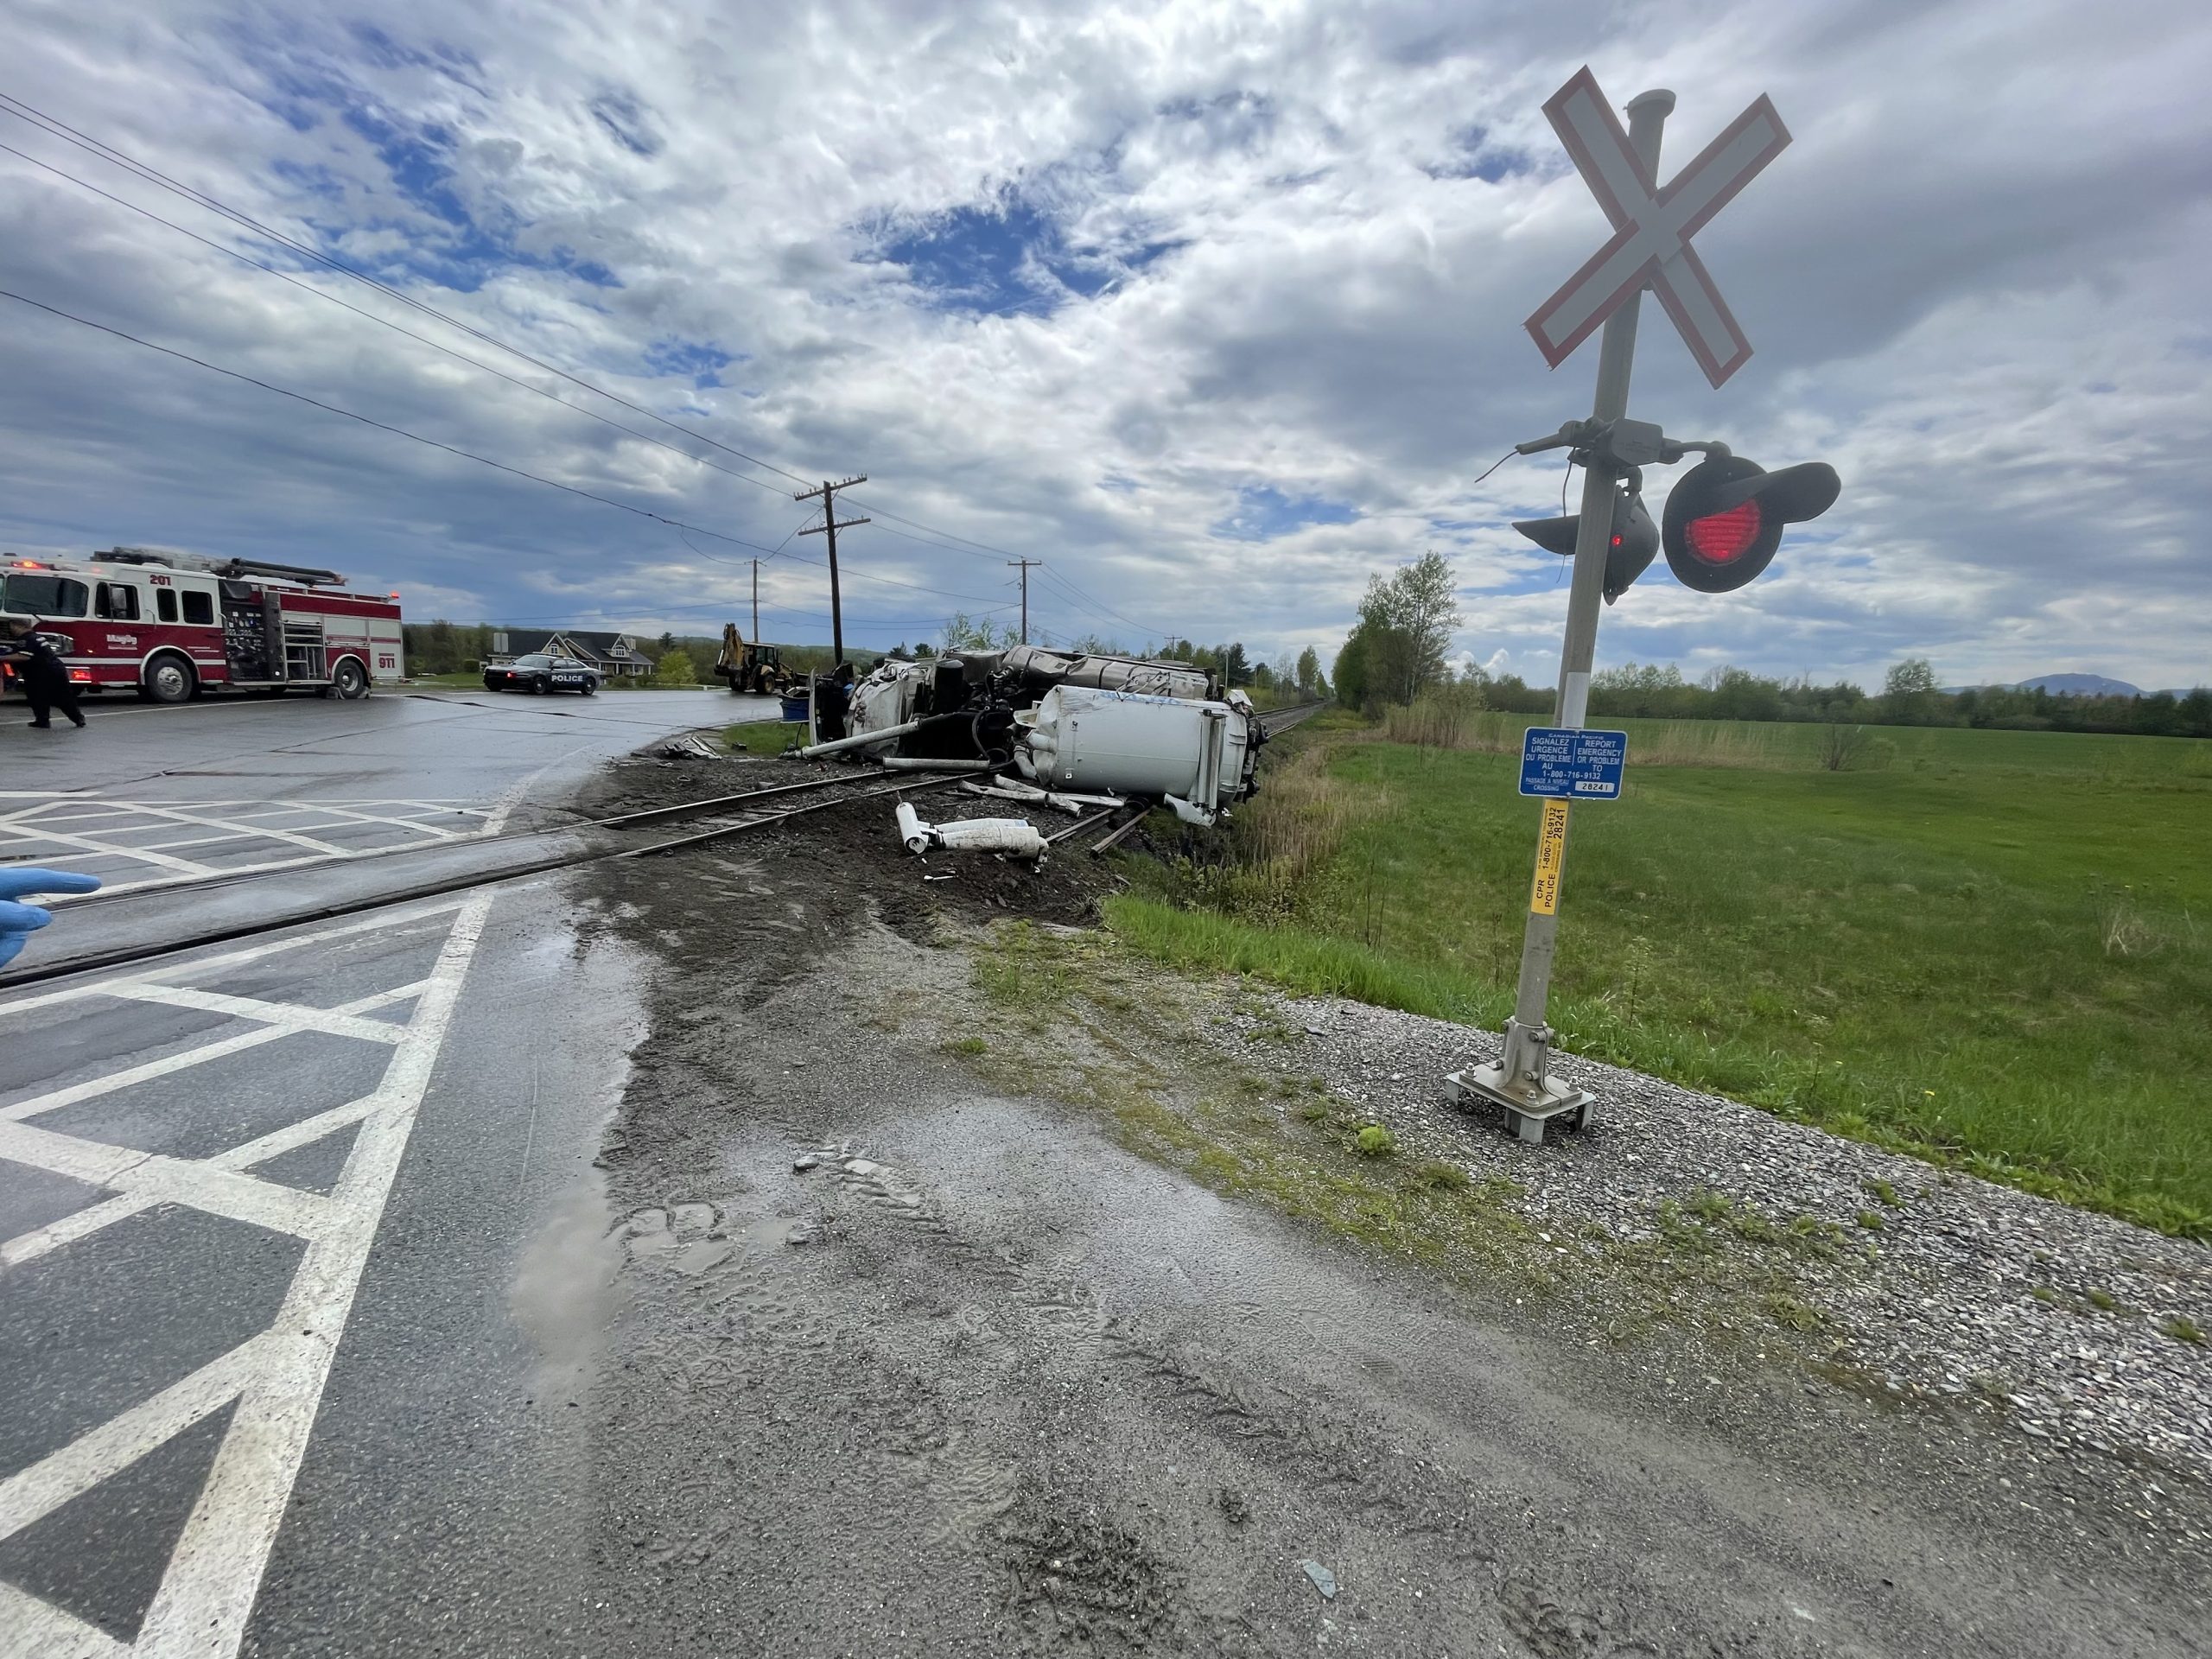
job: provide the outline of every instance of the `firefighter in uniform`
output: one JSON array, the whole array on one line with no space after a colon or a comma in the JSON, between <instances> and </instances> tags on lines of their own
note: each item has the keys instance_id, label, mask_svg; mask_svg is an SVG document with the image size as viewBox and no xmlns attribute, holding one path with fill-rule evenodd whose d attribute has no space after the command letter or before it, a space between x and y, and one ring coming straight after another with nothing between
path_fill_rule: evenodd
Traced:
<instances>
[{"instance_id":1,"label":"firefighter in uniform","mask_svg":"<svg viewBox=\"0 0 2212 1659\"><path fill-rule=\"evenodd\" d=\"M6 642L5 658L16 665L34 714L29 724L36 729L50 727L50 713L56 705L79 729L86 726L64 664L36 634L35 619L12 619L8 625L15 636Z\"/></svg>"}]
</instances>

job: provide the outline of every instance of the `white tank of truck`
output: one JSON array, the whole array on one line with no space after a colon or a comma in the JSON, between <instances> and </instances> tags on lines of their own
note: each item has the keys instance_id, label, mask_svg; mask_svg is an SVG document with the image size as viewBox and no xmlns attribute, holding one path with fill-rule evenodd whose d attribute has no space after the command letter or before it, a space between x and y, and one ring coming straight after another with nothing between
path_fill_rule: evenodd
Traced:
<instances>
[{"instance_id":1,"label":"white tank of truck","mask_svg":"<svg viewBox=\"0 0 2212 1659\"><path fill-rule=\"evenodd\" d=\"M1257 747L1250 715L1229 703L1061 685L1046 693L1033 709L1015 715L1023 738L1017 758L1024 774L1049 787L1180 798L1208 813L1249 793Z\"/></svg>"}]
</instances>

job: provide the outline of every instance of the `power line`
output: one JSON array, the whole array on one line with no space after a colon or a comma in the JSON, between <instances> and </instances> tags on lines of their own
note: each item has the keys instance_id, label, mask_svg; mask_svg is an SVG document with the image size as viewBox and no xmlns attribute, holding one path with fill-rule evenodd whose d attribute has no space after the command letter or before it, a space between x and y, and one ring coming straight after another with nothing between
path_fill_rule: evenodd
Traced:
<instances>
[{"instance_id":1,"label":"power line","mask_svg":"<svg viewBox=\"0 0 2212 1659\"><path fill-rule=\"evenodd\" d=\"M398 302L569 382L749 463L801 484L805 479L779 466L747 454L563 369L397 289L371 274L308 244L302 243L78 130L10 94L0 92L0 112L10 114L134 175L182 196L308 258L367 284Z\"/></svg>"},{"instance_id":2,"label":"power line","mask_svg":"<svg viewBox=\"0 0 2212 1659\"><path fill-rule=\"evenodd\" d=\"M840 569L842 578L872 582L940 597L1006 607L995 596L975 595L917 584L861 570L850 570ZM795 554L783 553L781 545L767 556L772 559L780 556L787 563L819 569L828 569L826 562L810 560ZM690 552L709 562L741 567L759 561L728 559L690 546Z\"/></svg>"},{"instance_id":3,"label":"power line","mask_svg":"<svg viewBox=\"0 0 2212 1659\"><path fill-rule=\"evenodd\" d=\"M670 418L536 356L530 353L395 287L378 277L311 245L302 242L204 192L178 181L117 148L81 131L21 99L5 92L0 92L0 112L10 115L73 145L99 159L125 170L142 180L169 191L226 219L277 245L289 249L302 257L365 284L391 298L464 334L582 389L608 400L668 428L682 433L735 458L798 483L804 483L805 480L798 474L772 462L750 455L697 430ZM641 441L654 443L687 459L766 489L775 489L774 486L725 467L663 441L641 433L594 411L569 403L543 388L535 386L490 366L472 357L406 328L397 323L347 304L311 284L302 283L286 274L234 250L226 248L181 226L176 226L158 215L99 189L89 183L24 153L4 146L0 146L45 169L142 214L208 245L215 247L265 271L293 283L359 315L393 328L404 334L480 369L544 397L563 407L600 421ZM909 536L908 539L921 541L922 544L938 546L944 550L964 553L970 556L1020 560L1023 556L1011 553L1007 550L947 531L853 498L854 505L864 508L877 517L908 526L911 530L921 531L927 536L944 538L935 542L925 540L923 537ZM1079 601L1087 608L1149 633L1158 633L1162 632L1108 607L1071 582L1062 578L1063 588L1078 596ZM755 545L734 537L718 537L749 547ZM331 408L336 412L351 415L351 411L337 410L334 406L321 405ZM156 346L152 349L166 351L169 348ZM470 455L469 458L483 461L483 457ZM414 436L417 435L403 432L403 435ZM469 452L454 450L454 453L466 454ZM536 477L534 475L518 473L521 476ZM282 391L281 388L270 387L267 389ZM485 463L496 466L500 464L488 461ZM367 417L352 416L364 421ZM714 536L717 532L702 531ZM541 482L550 482L553 480L536 480ZM588 492L574 492L588 495ZM289 397L300 394L284 393ZM201 366L214 367L203 363ZM102 325L86 324L97 327ZM172 354L184 356L180 352ZM219 372L232 372L218 369ZM893 530L893 534L903 533ZM72 318L81 322L86 320ZM150 342L137 341L142 345ZM242 379L251 377L238 376Z\"/></svg>"},{"instance_id":4,"label":"power line","mask_svg":"<svg viewBox=\"0 0 2212 1659\"><path fill-rule=\"evenodd\" d=\"M760 544L693 524L518 468L477 454L209 362L4 289L0 289L0 297L12 300L60 318L273 393L515 476L666 524L760 551L768 551Z\"/></svg>"},{"instance_id":5,"label":"power line","mask_svg":"<svg viewBox=\"0 0 2212 1659\"><path fill-rule=\"evenodd\" d=\"M12 155L86 191L133 212L200 244L271 276L312 296L379 325L571 411L702 466L774 493L782 494L780 486L713 461L598 412L571 403L555 393L386 318L359 307L233 247L229 247L12 146L0 143L0 152Z\"/></svg>"}]
</instances>

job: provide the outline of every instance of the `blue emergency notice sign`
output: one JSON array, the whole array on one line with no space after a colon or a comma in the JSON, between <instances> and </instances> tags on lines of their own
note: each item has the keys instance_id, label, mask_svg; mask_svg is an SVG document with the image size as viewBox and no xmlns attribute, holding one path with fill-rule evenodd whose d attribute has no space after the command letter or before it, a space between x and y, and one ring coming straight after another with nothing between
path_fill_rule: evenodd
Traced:
<instances>
[{"instance_id":1,"label":"blue emergency notice sign","mask_svg":"<svg viewBox=\"0 0 2212 1659\"><path fill-rule=\"evenodd\" d=\"M1582 800L1615 800L1620 797L1624 771L1627 734L1622 731L1533 728L1525 732L1519 792L1525 796Z\"/></svg>"}]
</instances>

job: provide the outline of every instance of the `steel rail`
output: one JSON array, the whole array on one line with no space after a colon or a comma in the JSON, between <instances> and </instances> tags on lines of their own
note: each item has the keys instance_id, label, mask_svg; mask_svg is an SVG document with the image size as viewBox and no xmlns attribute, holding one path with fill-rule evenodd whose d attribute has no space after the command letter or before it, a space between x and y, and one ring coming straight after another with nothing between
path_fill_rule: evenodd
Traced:
<instances>
[{"instance_id":1,"label":"steel rail","mask_svg":"<svg viewBox=\"0 0 2212 1659\"><path fill-rule=\"evenodd\" d=\"M319 906L276 920L213 928L151 947L123 947L0 977L0 993L54 980L157 960L213 945L537 875L601 862L677 851L756 830L768 828L816 811L889 795L924 792L960 781L957 774L916 782L904 781L853 791L641 846L591 849L540 859L491 872L440 878ZM601 826L588 823L531 835L578 833ZM289 875L310 866L293 866L264 875ZM144 890L167 897L178 888ZM841 778L827 781L849 785L861 780ZM765 794L788 792L789 786L778 786Z\"/></svg>"}]
</instances>

